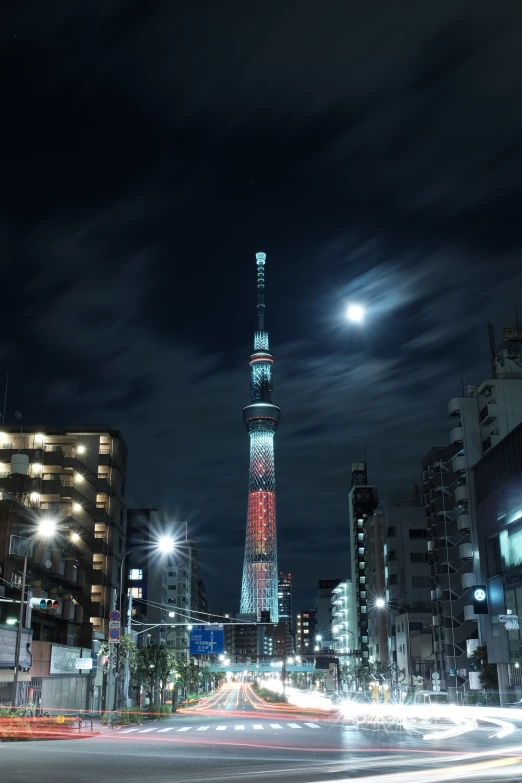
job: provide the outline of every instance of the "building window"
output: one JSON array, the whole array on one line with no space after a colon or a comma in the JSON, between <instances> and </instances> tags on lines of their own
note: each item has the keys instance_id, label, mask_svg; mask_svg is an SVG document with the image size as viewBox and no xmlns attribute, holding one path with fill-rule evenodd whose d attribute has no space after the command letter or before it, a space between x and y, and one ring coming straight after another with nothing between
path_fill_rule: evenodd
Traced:
<instances>
[{"instance_id":1,"label":"building window","mask_svg":"<svg viewBox=\"0 0 522 783\"><path fill-rule=\"evenodd\" d=\"M143 597L143 589L140 587L135 587L131 588L130 592L133 598L140 599L144 598Z\"/></svg>"},{"instance_id":2,"label":"building window","mask_svg":"<svg viewBox=\"0 0 522 783\"><path fill-rule=\"evenodd\" d=\"M395 551L389 551L387 557L388 561L396 561L397 559L397 552Z\"/></svg>"},{"instance_id":3,"label":"building window","mask_svg":"<svg viewBox=\"0 0 522 783\"><path fill-rule=\"evenodd\" d=\"M409 529L409 538L412 539L422 539L427 537L427 530L425 529Z\"/></svg>"},{"instance_id":4,"label":"building window","mask_svg":"<svg viewBox=\"0 0 522 783\"><path fill-rule=\"evenodd\" d=\"M143 579L143 570L138 568L132 568L129 572L129 580L134 581L138 581Z\"/></svg>"},{"instance_id":5,"label":"building window","mask_svg":"<svg viewBox=\"0 0 522 783\"><path fill-rule=\"evenodd\" d=\"M428 560L428 553L420 552L411 552L410 555L410 562L416 562L418 563L423 562L427 562Z\"/></svg>"}]
</instances>

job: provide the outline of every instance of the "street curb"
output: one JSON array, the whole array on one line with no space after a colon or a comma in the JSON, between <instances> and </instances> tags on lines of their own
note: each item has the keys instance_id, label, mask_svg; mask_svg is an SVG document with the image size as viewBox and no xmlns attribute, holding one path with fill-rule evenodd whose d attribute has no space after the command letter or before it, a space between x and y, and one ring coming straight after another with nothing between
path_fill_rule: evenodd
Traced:
<instances>
[{"instance_id":1,"label":"street curb","mask_svg":"<svg viewBox=\"0 0 522 783\"><path fill-rule=\"evenodd\" d=\"M101 735L101 732L93 732L91 733L87 733L75 735L62 735L56 736L34 737L21 737L16 739L15 742L47 741L68 740L85 739ZM0 743L9 743L13 741L0 738Z\"/></svg>"}]
</instances>

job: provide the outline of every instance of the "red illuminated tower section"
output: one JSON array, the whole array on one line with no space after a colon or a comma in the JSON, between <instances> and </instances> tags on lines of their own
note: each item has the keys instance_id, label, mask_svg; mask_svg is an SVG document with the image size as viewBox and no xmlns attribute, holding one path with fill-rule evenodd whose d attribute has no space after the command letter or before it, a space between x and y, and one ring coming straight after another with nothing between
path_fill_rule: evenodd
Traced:
<instances>
[{"instance_id":1,"label":"red illuminated tower section","mask_svg":"<svg viewBox=\"0 0 522 783\"><path fill-rule=\"evenodd\" d=\"M251 380L251 403L243 409L243 416L250 438L250 455L249 488L246 538L240 613L253 616L259 621L263 612L269 611L271 622L278 622L278 590L277 545L274 452L274 437L282 411L271 401L273 357L269 351L269 337L264 328L264 293L265 281L264 274L266 254L257 252L257 305L259 328L254 337L254 352L250 357Z\"/></svg>"}]
</instances>

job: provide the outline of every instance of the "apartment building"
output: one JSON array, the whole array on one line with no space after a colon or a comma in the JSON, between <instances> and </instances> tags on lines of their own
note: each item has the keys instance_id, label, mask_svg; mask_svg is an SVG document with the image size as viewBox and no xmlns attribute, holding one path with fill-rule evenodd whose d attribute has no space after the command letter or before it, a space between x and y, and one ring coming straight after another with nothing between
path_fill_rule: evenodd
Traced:
<instances>
[{"instance_id":1,"label":"apartment building","mask_svg":"<svg viewBox=\"0 0 522 783\"><path fill-rule=\"evenodd\" d=\"M430 558L432 614L435 639L435 652L442 686L452 690L457 689L467 680L469 668L467 652L468 641L478 640L478 617L474 614L471 590L474 585L482 583L482 569L475 515L475 491L472 467L485 455L505 438L522 420L522 329L503 329L500 344L495 348L491 329L492 375L478 386L469 385L448 402L448 412L456 421L449 434L449 445L433 448L423 460L423 474L425 507L428 526L428 549Z\"/></svg>"},{"instance_id":2,"label":"apartment building","mask_svg":"<svg viewBox=\"0 0 522 783\"><path fill-rule=\"evenodd\" d=\"M429 683L434 660L433 643L430 625L431 612L430 573L427 549L427 531L421 488L415 484L407 488L392 490L385 506L376 510L365 526L367 533L367 576L370 599L369 610L370 661L385 663L392 662L408 677L412 674L424 677ZM379 599L385 602L384 608L379 606Z\"/></svg>"},{"instance_id":3,"label":"apartment building","mask_svg":"<svg viewBox=\"0 0 522 783\"><path fill-rule=\"evenodd\" d=\"M290 573L286 574L279 572L278 583L278 612L279 622L283 622L287 624L289 632L292 633L293 624L292 619L292 577Z\"/></svg>"},{"instance_id":4,"label":"apartment building","mask_svg":"<svg viewBox=\"0 0 522 783\"><path fill-rule=\"evenodd\" d=\"M355 648L360 650L362 660L367 661L369 657L368 612L368 601L366 567L365 523L378 505L378 497L375 487L368 485L367 466L365 462L352 464L351 490L349 494L349 520L351 563L351 584L353 592L353 603L357 617L356 640Z\"/></svg>"},{"instance_id":5,"label":"apartment building","mask_svg":"<svg viewBox=\"0 0 522 783\"><path fill-rule=\"evenodd\" d=\"M354 598L353 586L350 579L345 579L338 583L332 590L331 600L332 602L332 616L333 620L332 629L333 646L335 651L340 653L347 654L357 650L357 613Z\"/></svg>"},{"instance_id":6,"label":"apartment building","mask_svg":"<svg viewBox=\"0 0 522 783\"><path fill-rule=\"evenodd\" d=\"M319 580L316 602L316 618L317 628L316 633L321 649L328 649L333 648L333 637L332 633L333 617L333 606L332 601L333 595L333 591L340 583L341 579L330 579L326 580Z\"/></svg>"},{"instance_id":7,"label":"apartment building","mask_svg":"<svg viewBox=\"0 0 522 783\"><path fill-rule=\"evenodd\" d=\"M120 566L125 537L125 493L127 458L127 447L120 432L107 426L78 426L65 428L4 426L0 436L0 489L4 498L1 522L2 536L2 584L7 598L21 586L24 544L30 537L32 545L27 562L27 586L34 597L55 598L60 602L57 612L33 610L31 619L33 659L46 662L39 667L38 689L51 687L46 680L59 670L72 676L71 656L83 657L82 649L92 649L93 639L104 639L108 630L108 613L116 604L119 588ZM54 533L42 539L36 536L37 523L44 518L55 526ZM59 651L64 647L72 648L69 658Z\"/></svg>"}]
</instances>

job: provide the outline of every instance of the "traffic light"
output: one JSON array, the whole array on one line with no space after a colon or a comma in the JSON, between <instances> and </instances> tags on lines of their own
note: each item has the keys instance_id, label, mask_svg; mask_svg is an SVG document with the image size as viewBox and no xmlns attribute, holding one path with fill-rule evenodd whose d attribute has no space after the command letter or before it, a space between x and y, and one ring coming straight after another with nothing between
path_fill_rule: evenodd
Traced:
<instances>
[{"instance_id":1,"label":"traffic light","mask_svg":"<svg viewBox=\"0 0 522 783\"><path fill-rule=\"evenodd\" d=\"M488 612L487 587L479 585L473 587L472 591L473 599L473 608L474 614L487 614Z\"/></svg>"},{"instance_id":2,"label":"traffic light","mask_svg":"<svg viewBox=\"0 0 522 783\"><path fill-rule=\"evenodd\" d=\"M31 598L31 605L33 609L46 610L58 610L60 606L60 602L58 599L40 598Z\"/></svg>"}]
</instances>

